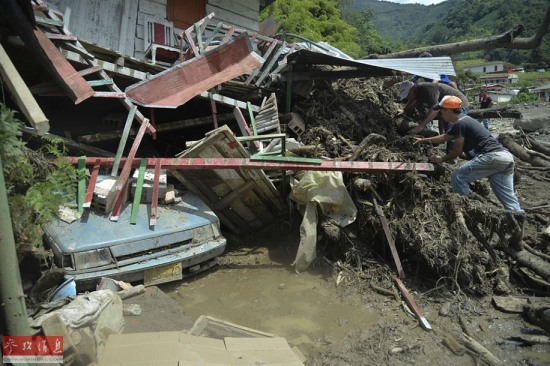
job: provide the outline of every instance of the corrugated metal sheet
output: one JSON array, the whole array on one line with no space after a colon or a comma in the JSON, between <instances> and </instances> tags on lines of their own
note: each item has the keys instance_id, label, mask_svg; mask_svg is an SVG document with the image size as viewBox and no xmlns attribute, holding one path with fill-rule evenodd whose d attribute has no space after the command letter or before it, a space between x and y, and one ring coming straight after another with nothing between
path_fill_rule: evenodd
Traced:
<instances>
[{"instance_id":1,"label":"corrugated metal sheet","mask_svg":"<svg viewBox=\"0 0 550 366\"><path fill-rule=\"evenodd\" d=\"M439 79L440 74L456 76L456 74L450 57L424 57L422 58L411 58L389 59L379 59L357 60L357 62L363 63L372 66L396 70L432 79Z\"/></svg>"},{"instance_id":2,"label":"corrugated metal sheet","mask_svg":"<svg viewBox=\"0 0 550 366\"><path fill-rule=\"evenodd\" d=\"M388 59L370 59L352 60L338 57L318 52L303 49L288 55L288 61L294 61L299 64L320 65L345 66L360 68L378 68L395 70L432 79L439 79L440 74L455 76L456 74L450 57L412 58Z\"/></svg>"}]
</instances>

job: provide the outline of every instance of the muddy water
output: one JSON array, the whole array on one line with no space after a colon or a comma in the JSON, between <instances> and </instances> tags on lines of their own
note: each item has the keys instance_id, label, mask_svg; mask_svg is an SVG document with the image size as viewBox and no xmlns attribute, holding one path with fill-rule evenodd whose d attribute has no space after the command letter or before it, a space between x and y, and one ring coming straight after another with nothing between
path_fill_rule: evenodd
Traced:
<instances>
[{"instance_id":1,"label":"muddy water","mask_svg":"<svg viewBox=\"0 0 550 366\"><path fill-rule=\"evenodd\" d=\"M329 267L321 261L307 272L298 274L290 266L294 258L298 238L291 235L276 236L269 238L257 238L257 245L252 244L243 249L231 252L220 258L221 265L209 272L173 285L167 285L162 289L182 305L187 316L195 320L202 315L207 315L247 327L285 337L291 346L297 346L306 357L318 348L340 347L346 334L370 327L377 322L377 314L369 307L362 303L360 297L343 300L338 298Z\"/></svg>"}]
</instances>

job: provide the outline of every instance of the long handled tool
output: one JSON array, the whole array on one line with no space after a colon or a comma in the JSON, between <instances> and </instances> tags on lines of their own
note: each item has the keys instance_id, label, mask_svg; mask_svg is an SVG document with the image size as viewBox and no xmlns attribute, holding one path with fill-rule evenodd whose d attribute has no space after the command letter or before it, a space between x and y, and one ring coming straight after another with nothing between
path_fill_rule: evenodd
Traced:
<instances>
[{"instance_id":1,"label":"long handled tool","mask_svg":"<svg viewBox=\"0 0 550 366\"><path fill-rule=\"evenodd\" d=\"M405 275L394 243L387 221L385 216L380 206L379 206L375 197L373 197L373 202L375 211L377 215L378 215L388 242L398 273L400 278L405 278Z\"/></svg>"},{"instance_id":2,"label":"long handled tool","mask_svg":"<svg viewBox=\"0 0 550 366\"><path fill-rule=\"evenodd\" d=\"M387 221L382 209L377 202L377 198L380 198L372 186L367 185L373 194L373 202L375 211L379 218L386 236L399 276L394 279L399 289L405 298L406 302L412 309L415 314L418 318L423 329L428 330L432 330L431 326L409 292L406 288L401 279L405 277L404 271L393 240Z\"/></svg>"},{"instance_id":3,"label":"long handled tool","mask_svg":"<svg viewBox=\"0 0 550 366\"><path fill-rule=\"evenodd\" d=\"M401 280L396 276L395 281L399 289L405 298L407 303L412 309L412 310L419 319L421 326L426 330L432 330L431 326L420 309L415 302L413 298L408 291Z\"/></svg>"}]
</instances>

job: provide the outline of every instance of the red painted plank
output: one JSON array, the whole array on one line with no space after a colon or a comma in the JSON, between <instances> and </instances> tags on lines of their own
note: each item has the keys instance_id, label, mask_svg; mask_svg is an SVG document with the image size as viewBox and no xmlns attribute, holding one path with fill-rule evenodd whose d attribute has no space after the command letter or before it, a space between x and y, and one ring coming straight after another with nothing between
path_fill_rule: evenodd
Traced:
<instances>
[{"instance_id":1,"label":"red painted plank","mask_svg":"<svg viewBox=\"0 0 550 366\"><path fill-rule=\"evenodd\" d=\"M94 95L94 91L88 83L74 68L69 62L60 52L50 39L41 31L38 29L34 29L33 31L41 47L47 56L51 61L54 68L65 84L64 88L73 102L77 104L93 96Z\"/></svg>"},{"instance_id":2,"label":"red painted plank","mask_svg":"<svg viewBox=\"0 0 550 366\"><path fill-rule=\"evenodd\" d=\"M84 208L88 208L91 207L91 203L93 198L93 195L97 178L99 171L101 161L98 157L95 162L94 165L90 179L85 198L83 206Z\"/></svg>"},{"instance_id":3,"label":"red painted plank","mask_svg":"<svg viewBox=\"0 0 550 366\"><path fill-rule=\"evenodd\" d=\"M157 217L158 197L158 193L160 173L161 164L160 159L157 159L155 163L154 181L153 185L152 200L150 220L150 226L155 226L156 224Z\"/></svg>"},{"instance_id":4,"label":"red painted plank","mask_svg":"<svg viewBox=\"0 0 550 366\"><path fill-rule=\"evenodd\" d=\"M300 170L323 171L337 171L360 172L383 173L394 171L404 171L435 172L435 165L428 163L386 162L350 161L323 161L319 164L292 162L260 161L256 161L245 158L147 158L147 168L153 168L158 159L164 169L193 170L234 169L242 168L278 170ZM121 163L124 162L125 166L129 165L135 168L139 167L140 159L133 159L128 165L129 159L121 159ZM115 158L101 158L101 167L111 167ZM77 163L78 157L68 157L69 161L73 164ZM96 158L86 158L86 164L93 164Z\"/></svg>"},{"instance_id":5,"label":"red painted plank","mask_svg":"<svg viewBox=\"0 0 550 366\"><path fill-rule=\"evenodd\" d=\"M126 90L126 95L138 104L151 107L176 108L203 92L227 81L247 73L260 65L260 59L254 54L251 42L247 34L244 33L233 41L219 46L214 49L175 66L139 83L129 86Z\"/></svg>"}]
</instances>

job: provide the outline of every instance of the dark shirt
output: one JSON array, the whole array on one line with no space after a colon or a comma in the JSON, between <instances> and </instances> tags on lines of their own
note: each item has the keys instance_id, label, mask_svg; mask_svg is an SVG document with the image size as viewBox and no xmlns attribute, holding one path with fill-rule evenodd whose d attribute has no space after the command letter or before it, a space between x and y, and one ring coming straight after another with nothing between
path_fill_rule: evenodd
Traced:
<instances>
[{"instance_id":1,"label":"dark shirt","mask_svg":"<svg viewBox=\"0 0 550 366\"><path fill-rule=\"evenodd\" d=\"M462 100L462 109L467 110L470 105L468 102L468 98L459 90L445 84L439 83L418 83L415 87L414 97L409 100L405 106L405 111L410 111L416 108L431 108L447 95L451 95L458 97Z\"/></svg>"},{"instance_id":2,"label":"dark shirt","mask_svg":"<svg viewBox=\"0 0 550 366\"><path fill-rule=\"evenodd\" d=\"M480 97L480 108L483 109L489 108L492 106L493 102L493 100L487 95L483 97Z\"/></svg>"},{"instance_id":3,"label":"dark shirt","mask_svg":"<svg viewBox=\"0 0 550 366\"><path fill-rule=\"evenodd\" d=\"M431 107L438 103L443 97L448 95L457 97L461 99L462 103L462 108L468 109L469 105L467 98L462 92L452 87L445 84L439 83L418 83L416 89L415 98L419 106L420 105L426 105L427 107Z\"/></svg>"},{"instance_id":4,"label":"dark shirt","mask_svg":"<svg viewBox=\"0 0 550 366\"><path fill-rule=\"evenodd\" d=\"M468 116L461 116L458 121L453 124L451 128L446 134L453 136L453 140L459 137L464 137L464 141L463 152L467 154L470 159L477 155L492 152L505 150L504 146L498 142L496 138L492 136L490 132L481 124L476 120Z\"/></svg>"}]
</instances>

